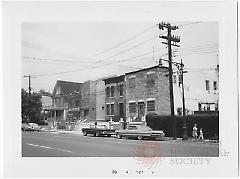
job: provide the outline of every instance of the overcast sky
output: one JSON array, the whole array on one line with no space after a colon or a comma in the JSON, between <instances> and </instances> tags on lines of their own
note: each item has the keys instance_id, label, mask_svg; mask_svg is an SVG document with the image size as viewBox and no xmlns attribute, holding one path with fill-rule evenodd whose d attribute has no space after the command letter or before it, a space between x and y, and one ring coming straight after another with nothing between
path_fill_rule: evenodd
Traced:
<instances>
[{"instance_id":1,"label":"overcast sky","mask_svg":"<svg viewBox=\"0 0 240 179\"><path fill-rule=\"evenodd\" d=\"M36 92L42 89L52 92L56 80L63 80L81 82L88 80L92 80L108 76L122 74L131 71L157 64L159 57L167 59L167 46L161 43L166 40L158 38L159 35L166 35L166 30L160 30L156 24L160 22L127 22L83 23L22 23L22 75L31 75L35 77L31 81L32 89ZM214 22L171 22L172 25L178 25L179 29L171 32L172 34L180 36L181 41L179 44L181 48L175 48L173 60L179 62L182 57L185 68L189 70L188 74L197 79L199 75L204 75L204 70L211 70L216 67L218 60L217 56L218 52L218 23ZM22 78L22 87L27 90L28 84L28 78Z\"/></svg>"}]
</instances>

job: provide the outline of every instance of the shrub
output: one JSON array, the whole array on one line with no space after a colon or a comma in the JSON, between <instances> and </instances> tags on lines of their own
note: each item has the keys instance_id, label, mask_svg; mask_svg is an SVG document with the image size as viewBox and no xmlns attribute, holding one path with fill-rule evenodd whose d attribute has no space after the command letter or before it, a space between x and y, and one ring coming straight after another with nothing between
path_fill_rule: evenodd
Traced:
<instances>
[{"instance_id":1,"label":"shrub","mask_svg":"<svg viewBox=\"0 0 240 179\"><path fill-rule=\"evenodd\" d=\"M154 130L164 130L166 136L172 137L173 135L173 122L174 122L173 118L177 119L176 120L177 137L182 137L183 131L183 121L185 117L186 120L188 137L192 137L192 129L195 123L197 124L198 131L199 133L200 128L203 128L204 138L208 139L212 138L216 138L219 134L219 116L217 115L190 115L183 117L184 116L162 116L154 114L150 114L146 116L146 121L148 126L152 128Z\"/></svg>"}]
</instances>

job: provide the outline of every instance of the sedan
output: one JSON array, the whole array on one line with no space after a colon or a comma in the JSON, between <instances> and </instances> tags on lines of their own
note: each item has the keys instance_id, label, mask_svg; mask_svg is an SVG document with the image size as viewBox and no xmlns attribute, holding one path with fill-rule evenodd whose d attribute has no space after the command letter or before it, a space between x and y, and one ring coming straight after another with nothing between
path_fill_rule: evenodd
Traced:
<instances>
[{"instance_id":1,"label":"sedan","mask_svg":"<svg viewBox=\"0 0 240 179\"><path fill-rule=\"evenodd\" d=\"M126 128L128 129L120 130L115 131L117 137L120 139L123 137L131 137L136 138L140 140L145 138L156 139L154 140L158 139L162 140L165 135L163 131L161 130L153 130L149 127L144 125L130 125Z\"/></svg>"}]
</instances>

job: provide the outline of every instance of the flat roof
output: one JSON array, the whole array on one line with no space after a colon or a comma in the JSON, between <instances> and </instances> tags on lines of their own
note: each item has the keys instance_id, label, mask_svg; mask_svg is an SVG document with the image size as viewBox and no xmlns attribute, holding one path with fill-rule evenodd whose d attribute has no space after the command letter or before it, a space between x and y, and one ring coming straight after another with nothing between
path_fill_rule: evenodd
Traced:
<instances>
[{"instance_id":1,"label":"flat roof","mask_svg":"<svg viewBox=\"0 0 240 179\"><path fill-rule=\"evenodd\" d=\"M126 73L124 74L126 75L139 72L142 71L153 69L157 68L161 68L168 69L168 67L156 65L157 66L154 66L146 68L141 69L134 71Z\"/></svg>"}]
</instances>

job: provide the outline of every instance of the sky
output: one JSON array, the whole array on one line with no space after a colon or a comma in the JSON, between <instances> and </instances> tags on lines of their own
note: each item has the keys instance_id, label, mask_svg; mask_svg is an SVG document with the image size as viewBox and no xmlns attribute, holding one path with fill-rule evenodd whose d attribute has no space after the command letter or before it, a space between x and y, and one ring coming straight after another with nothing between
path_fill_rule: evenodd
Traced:
<instances>
[{"instance_id":1,"label":"sky","mask_svg":"<svg viewBox=\"0 0 240 179\"><path fill-rule=\"evenodd\" d=\"M28 79L23 77L25 75L30 75L34 77L31 80L32 91L37 92L42 89L51 93L57 80L62 80L78 82L83 82L89 80L94 80L110 76L123 74L132 71L152 66L157 64L159 58L167 59L167 46L161 43L166 40L159 38L160 35L167 35L166 30L160 30L157 24L162 21L157 22L120 22L82 23L22 23L22 87L27 90L28 86ZM218 63L218 51L219 35L217 22L169 22L173 25L177 25L180 28L172 31L172 34L180 37L180 47L173 47L173 61L179 62L182 58L186 70L188 70L187 75L196 80L207 72L213 70Z\"/></svg>"}]
</instances>

